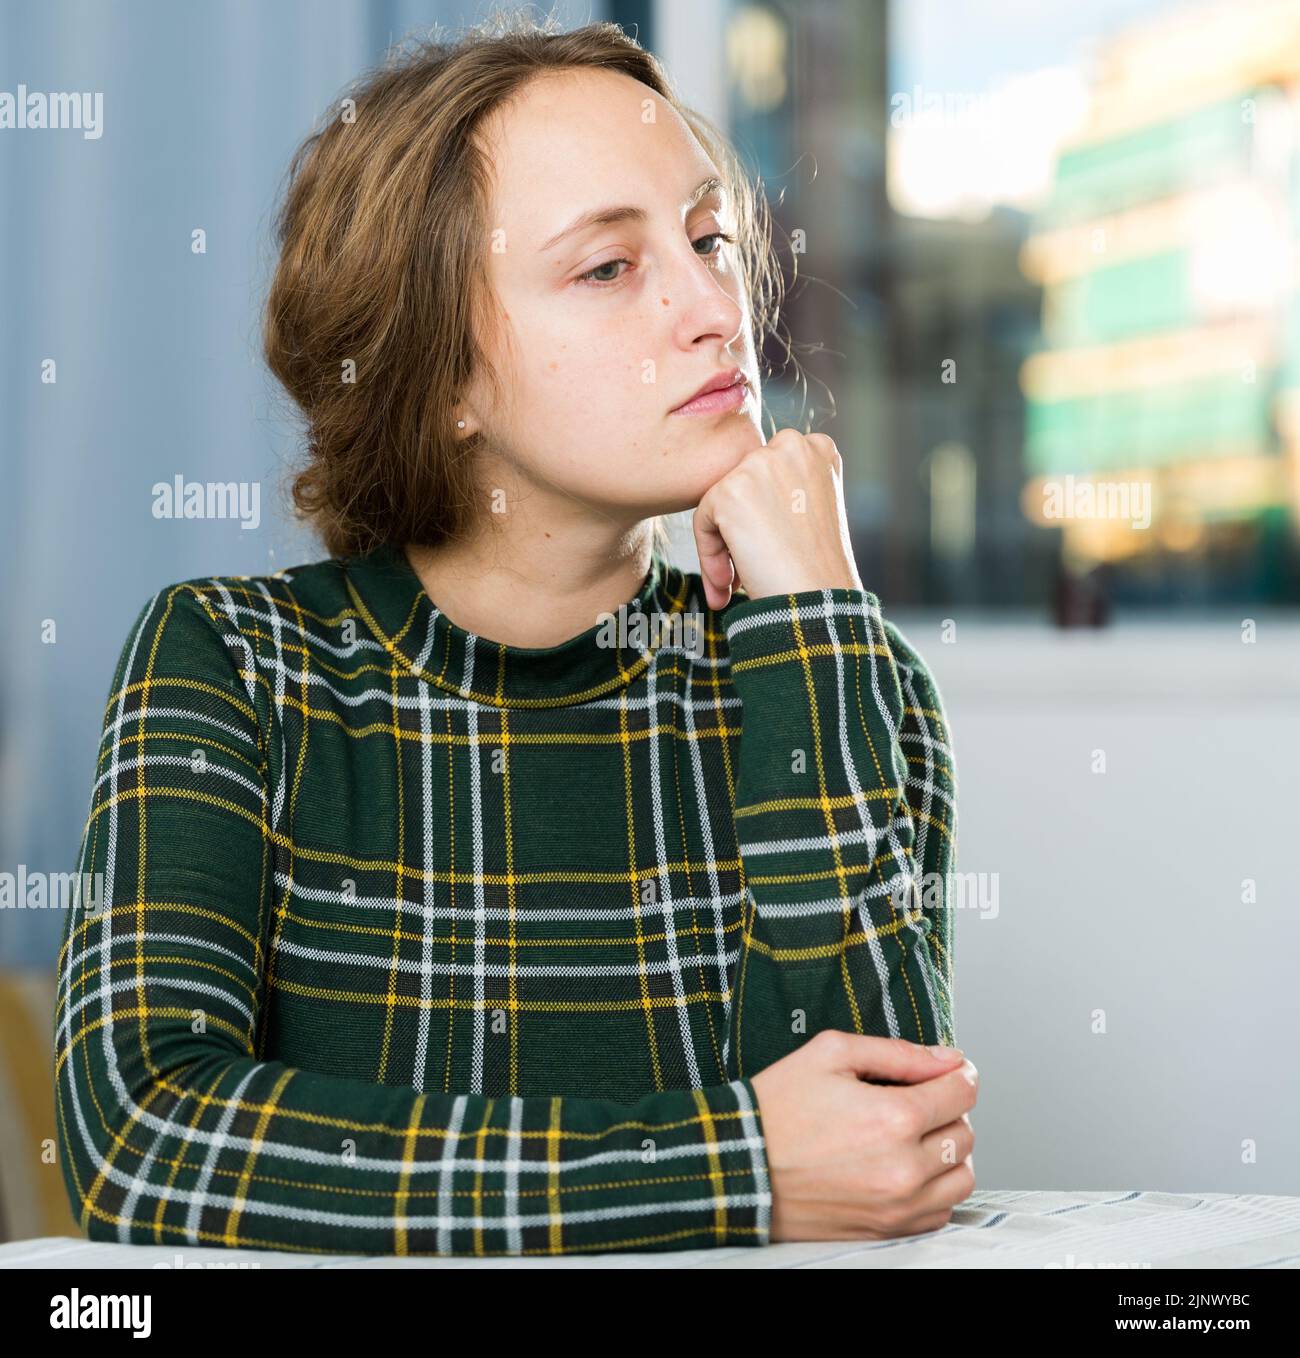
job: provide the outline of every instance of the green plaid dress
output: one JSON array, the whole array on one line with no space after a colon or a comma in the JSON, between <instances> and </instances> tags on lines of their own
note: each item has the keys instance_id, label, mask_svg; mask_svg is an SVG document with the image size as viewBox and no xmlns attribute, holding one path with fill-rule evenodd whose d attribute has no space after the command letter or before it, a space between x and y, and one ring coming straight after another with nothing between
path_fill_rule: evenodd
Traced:
<instances>
[{"instance_id":1,"label":"green plaid dress","mask_svg":"<svg viewBox=\"0 0 1300 1358\"><path fill-rule=\"evenodd\" d=\"M731 602L720 614L707 609L700 580L656 558L635 600L571 641L541 650L507 647L461 630L435 607L399 548L267 574L198 579L165 587L139 610L113 675L79 862L81 900L67 912L58 966L54 1077L62 1175L91 1240L373 1254L534 1255L766 1244L773 1200L753 1075L825 1029L953 1042L951 876L955 855L955 776L941 700L924 664L866 591L831 589Z\"/></svg>"}]
</instances>

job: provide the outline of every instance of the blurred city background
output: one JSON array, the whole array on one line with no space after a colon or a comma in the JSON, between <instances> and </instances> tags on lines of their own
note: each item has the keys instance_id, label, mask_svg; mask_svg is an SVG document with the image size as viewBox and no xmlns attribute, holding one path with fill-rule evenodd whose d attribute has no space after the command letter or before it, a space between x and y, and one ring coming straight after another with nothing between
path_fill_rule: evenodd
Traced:
<instances>
[{"instance_id":1,"label":"blurred city background","mask_svg":"<svg viewBox=\"0 0 1300 1358\"><path fill-rule=\"evenodd\" d=\"M765 399L777 425L808 423L837 440L860 574L935 672L951 723L959 783L957 869L992 885L998 908L957 918L957 1035L982 1072L976 1163L980 1187L1300 1193L1296 1065L1270 1049L1300 1018L1290 966L1300 940L1290 844L1300 805L1300 0L1095 0L1079 8L1009 0L597 0L555 7L566 27L612 18L662 59L684 99L728 133L769 196L789 286L781 342L769 345ZM0 89L103 91L103 134L0 127L0 623L0 873L71 871L87 807L103 708L126 627L162 585L204 574L261 573L325 555L289 516L279 486L300 449L298 425L259 359L258 309L272 265L271 218L291 151L344 86L410 33L483 18L483 6L407 0L237 0L180 6L155 0L0 7ZM49 1026L58 911L0 908L0 1238L74 1233L58 1175L34 1150L52 1131ZM176 478L262 485L261 523L154 519L151 486ZM676 553L694 565L686 523L677 522Z\"/></svg>"}]
</instances>

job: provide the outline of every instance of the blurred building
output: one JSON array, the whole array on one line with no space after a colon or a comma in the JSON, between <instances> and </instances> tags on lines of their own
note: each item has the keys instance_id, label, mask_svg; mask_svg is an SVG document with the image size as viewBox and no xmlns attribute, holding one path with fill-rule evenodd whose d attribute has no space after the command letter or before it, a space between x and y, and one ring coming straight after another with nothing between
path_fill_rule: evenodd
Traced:
<instances>
[{"instance_id":1,"label":"blurred building","mask_svg":"<svg viewBox=\"0 0 1300 1358\"><path fill-rule=\"evenodd\" d=\"M622 3L618 18L651 39L689 101L729 133L750 169L762 179L789 285L779 340L768 345L765 398L776 425L810 426L832 435L845 458L847 510L861 572L888 605L1050 606L1060 619L1102 621L1108 600L1162 604L1300 600L1300 315L1294 261L1300 228L1300 0L1189 6L1084 52L1063 46L1058 63L961 88L929 84L925 56L891 54L890 1L698 0L691 5Z\"/></svg>"},{"instance_id":2,"label":"blurred building","mask_svg":"<svg viewBox=\"0 0 1300 1358\"><path fill-rule=\"evenodd\" d=\"M847 6L835 0L793 5L776 0L705 0L686 25L677 5L657 5L653 27L658 49L694 104L726 128L751 171L761 176L775 223L778 248L790 285L782 315L782 337L764 353L773 375L763 393L777 425L815 428L833 436L846 462L846 505L861 574L889 605L968 601L1017 604L1047 593L1057 553L1056 543L1027 524L1017 505L1022 480L1023 400L1017 380L1020 363L1036 341L1041 296L1016 263L1029 225L1024 212L1001 208L976 221L908 216L891 199L888 182L891 117L890 4L881 0ZM723 36L718 54L702 51L698 36L707 11Z\"/></svg>"},{"instance_id":3,"label":"blurred building","mask_svg":"<svg viewBox=\"0 0 1300 1358\"><path fill-rule=\"evenodd\" d=\"M1115 597L1154 602L1300 599L1296 543L1300 509L1300 310L1295 263L1300 234L1300 2L1195 7L1126 33L1100 50L1090 111L1082 131L1061 151L1051 192L1035 218L1020 260L1027 276L1043 288L1043 349L1026 360L1020 375L1026 402L1024 514L1030 522L1060 530L1065 560L1076 573L1103 562Z\"/></svg>"}]
</instances>

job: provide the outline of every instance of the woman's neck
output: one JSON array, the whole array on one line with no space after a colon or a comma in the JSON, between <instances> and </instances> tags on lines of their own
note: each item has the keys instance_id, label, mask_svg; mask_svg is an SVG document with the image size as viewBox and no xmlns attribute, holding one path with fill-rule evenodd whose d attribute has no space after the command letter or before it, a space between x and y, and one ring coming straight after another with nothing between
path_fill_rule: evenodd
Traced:
<instances>
[{"instance_id":1,"label":"woman's neck","mask_svg":"<svg viewBox=\"0 0 1300 1358\"><path fill-rule=\"evenodd\" d=\"M652 546L651 525L648 519L627 530L605 523L587 532L485 530L464 541L443 544L433 549L407 545L406 556L427 594L452 623L471 633L511 646L534 649L559 645L596 625L601 612L613 613L637 593L650 567Z\"/></svg>"}]
</instances>

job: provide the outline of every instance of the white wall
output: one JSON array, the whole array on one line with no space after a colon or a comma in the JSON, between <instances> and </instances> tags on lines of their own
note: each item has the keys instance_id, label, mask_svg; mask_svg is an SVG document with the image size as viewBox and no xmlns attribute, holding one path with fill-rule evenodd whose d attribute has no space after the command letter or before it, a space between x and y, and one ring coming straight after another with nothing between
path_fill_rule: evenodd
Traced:
<instances>
[{"instance_id":1,"label":"white wall","mask_svg":"<svg viewBox=\"0 0 1300 1358\"><path fill-rule=\"evenodd\" d=\"M921 652L937 679L953 732L958 783L957 871L997 874L998 914L959 910L955 925L957 1039L981 1070L975 1163L982 1187L1300 1193L1300 1057L1293 1045L1300 1017L1296 972L1300 948L1300 892L1294 848L1300 823L1300 621L1257 612L1258 643L1241 644L1241 616L1223 615L1195 623L1130 620L1100 633L1054 631L1037 620L1019 625L958 615L956 644L941 642L938 617L891 610L884 609ZM1090 772L1093 749L1106 753L1106 773ZM1241 903L1245 878L1256 882L1256 904ZM1257 1163L1243 1164L1243 1142L1254 1142ZM1105 1010L1106 1033L1091 1031L1096 1010Z\"/></svg>"}]
</instances>

